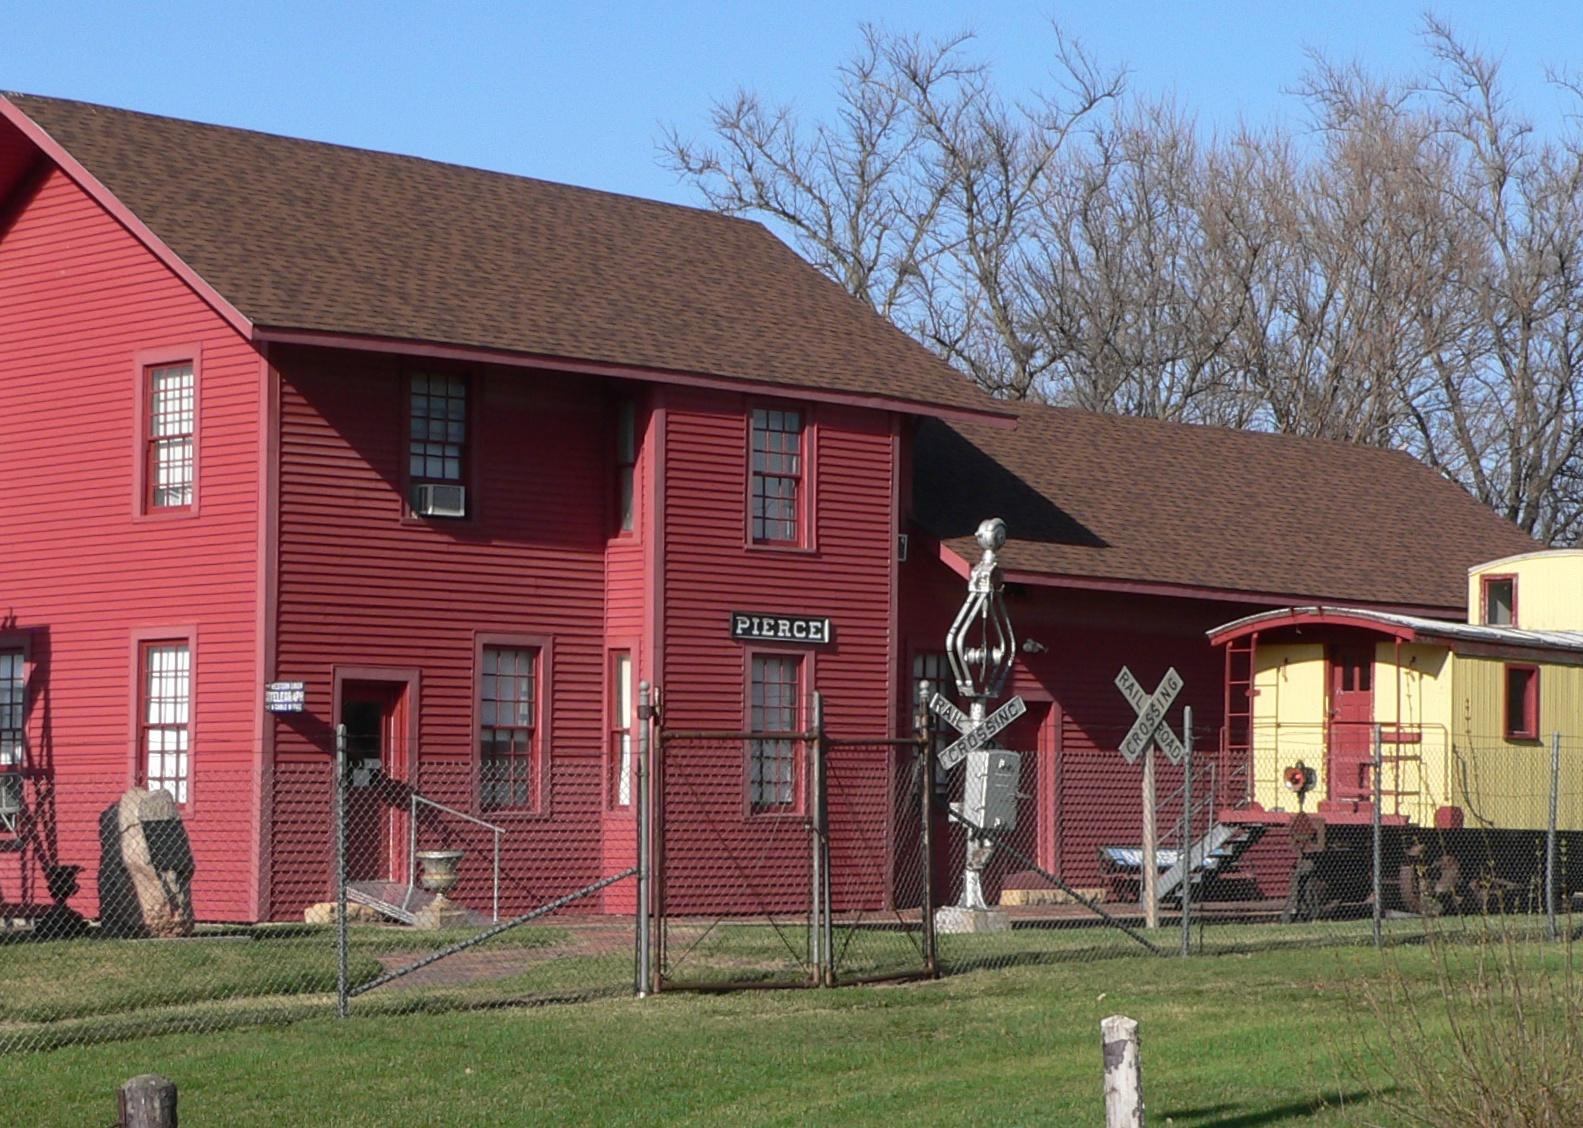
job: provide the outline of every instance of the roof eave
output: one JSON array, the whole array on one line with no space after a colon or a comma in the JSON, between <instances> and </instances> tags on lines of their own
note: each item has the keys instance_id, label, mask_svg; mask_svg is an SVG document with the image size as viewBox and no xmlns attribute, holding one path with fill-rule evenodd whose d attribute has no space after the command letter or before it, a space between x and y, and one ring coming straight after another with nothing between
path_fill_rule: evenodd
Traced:
<instances>
[{"instance_id":1,"label":"roof eave","mask_svg":"<svg viewBox=\"0 0 1583 1128\"><path fill-rule=\"evenodd\" d=\"M909 414L937 416L1014 427L1017 416L1011 411L978 410L952 405L808 386L798 386L730 376L665 369L452 343L274 326L257 326L253 333L255 341L474 362L648 381L657 383L786 397L790 392L802 399Z\"/></svg>"},{"instance_id":2,"label":"roof eave","mask_svg":"<svg viewBox=\"0 0 1583 1128\"><path fill-rule=\"evenodd\" d=\"M1080 574L1011 569L1002 569L1005 582L1034 586L1078 590L1089 590L1263 605L1293 605L1306 599L1302 593L1230 588L1169 581L1130 580ZM1370 609L1433 618L1459 617L1465 612L1461 606L1431 604L1410 604L1356 600ZM966 578L971 571L972 564L943 541L939 545L940 558L949 568Z\"/></svg>"}]
</instances>

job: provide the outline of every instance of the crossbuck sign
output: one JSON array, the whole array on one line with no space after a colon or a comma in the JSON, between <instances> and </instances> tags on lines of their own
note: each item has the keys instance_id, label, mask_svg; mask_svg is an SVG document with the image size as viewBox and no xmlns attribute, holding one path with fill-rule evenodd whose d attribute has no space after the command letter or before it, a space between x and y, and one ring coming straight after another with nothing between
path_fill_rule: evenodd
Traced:
<instances>
[{"instance_id":1,"label":"crossbuck sign","mask_svg":"<svg viewBox=\"0 0 1583 1128\"><path fill-rule=\"evenodd\" d=\"M987 716L977 728L972 727L972 720L941 694L937 692L930 701L930 709L963 735L940 752L938 761L941 768L950 769L972 752L980 751L988 746L992 738L1025 713L1026 705L1020 696L1013 697L993 713Z\"/></svg>"},{"instance_id":2,"label":"crossbuck sign","mask_svg":"<svg viewBox=\"0 0 1583 1128\"><path fill-rule=\"evenodd\" d=\"M1183 680L1174 668L1169 668L1153 695L1149 695L1137 681L1128 668L1124 666L1114 682L1139 715L1118 749L1129 765L1133 764L1152 742L1158 744L1173 765L1181 764L1187 752L1181 741L1165 722L1167 711L1183 687Z\"/></svg>"}]
</instances>

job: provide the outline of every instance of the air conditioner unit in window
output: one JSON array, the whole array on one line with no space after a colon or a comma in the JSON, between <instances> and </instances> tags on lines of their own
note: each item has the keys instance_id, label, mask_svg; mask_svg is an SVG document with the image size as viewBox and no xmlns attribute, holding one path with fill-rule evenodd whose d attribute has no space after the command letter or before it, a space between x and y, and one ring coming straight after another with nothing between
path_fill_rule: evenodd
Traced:
<instances>
[{"instance_id":1,"label":"air conditioner unit in window","mask_svg":"<svg viewBox=\"0 0 1583 1128\"><path fill-rule=\"evenodd\" d=\"M420 484L413 488L413 508L416 514L423 516L466 517L466 489L463 485L440 484Z\"/></svg>"}]
</instances>

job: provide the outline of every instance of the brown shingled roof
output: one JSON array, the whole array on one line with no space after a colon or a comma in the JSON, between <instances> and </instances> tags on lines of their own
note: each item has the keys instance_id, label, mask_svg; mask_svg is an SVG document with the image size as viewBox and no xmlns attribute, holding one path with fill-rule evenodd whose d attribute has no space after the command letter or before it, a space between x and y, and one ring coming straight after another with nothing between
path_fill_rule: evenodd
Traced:
<instances>
[{"instance_id":1,"label":"brown shingled roof","mask_svg":"<svg viewBox=\"0 0 1583 1128\"><path fill-rule=\"evenodd\" d=\"M1022 407L1016 430L925 420L920 426L915 455L915 506L918 523L969 561L979 555L970 534L986 515L1005 518L1011 538L1001 559L1008 570L1104 581L1177 585L1244 592L1447 609L1464 607L1469 566L1540 547L1527 535L1406 454L1330 441L1187 425L1032 405Z\"/></svg>"},{"instance_id":2,"label":"brown shingled roof","mask_svg":"<svg viewBox=\"0 0 1583 1128\"><path fill-rule=\"evenodd\" d=\"M424 160L36 96L12 94L5 97L81 164L183 261L257 327L392 338L790 386L994 415L1002 409L951 368L819 273L758 223L674 205Z\"/></svg>"}]
</instances>

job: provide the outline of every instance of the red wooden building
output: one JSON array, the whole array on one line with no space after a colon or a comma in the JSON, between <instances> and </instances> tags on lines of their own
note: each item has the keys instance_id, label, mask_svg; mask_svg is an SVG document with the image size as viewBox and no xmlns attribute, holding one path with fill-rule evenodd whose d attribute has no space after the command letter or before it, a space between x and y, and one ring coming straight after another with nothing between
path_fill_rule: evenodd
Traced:
<instances>
[{"instance_id":1,"label":"red wooden building","mask_svg":"<svg viewBox=\"0 0 1583 1128\"><path fill-rule=\"evenodd\" d=\"M1203 771L1220 743L1225 662L1205 632L1257 609L1291 605L1290 592L1312 593L1303 601L1338 602L1454 620L1464 613L1468 567L1497 555L1532 550L1531 539L1405 454L1326 441L1024 405L1014 431L930 420L920 425L913 453L916 539L902 572L903 654L914 674L939 670L941 642L977 549L971 537L982 512L1004 517L1012 536L1001 557L1008 586L1008 606L1024 646L1007 691L1024 695L1030 707L1007 744L1025 752L1019 832L1025 852L1075 887L1104 889L1101 846L1138 846L1141 826L1140 768L1127 766L1115 750L1136 716L1113 682L1125 664L1151 692L1171 665L1186 679L1180 703L1192 705ZM1291 865L1283 835L1257 845L1247 861L1261 897L1281 897ZM1181 772L1163 767L1159 793L1166 801L1180 787ZM1163 803L1163 827L1180 817L1180 799ZM1020 867L1007 858L990 875L998 880ZM940 871L942 881L956 881L955 865Z\"/></svg>"},{"instance_id":2,"label":"red wooden building","mask_svg":"<svg viewBox=\"0 0 1583 1128\"><path fill-rule=\"evenodd\" d=\"M504 825L508 895L532 902L551 873L559 892L630 863L632 686L641 678L661 685L669 724L720 730L799 722L808 690L824 689L830 725L850 734L889 735L900 667L895 630L903 436L917 414L993 419L1004 411L753 223L679 207L437 163L16 94L0 102L0 472L7 477L0 576L0 691L21 699L0 735L11 813L0 831L0 902L40 904L44 866L97 862L99 812L134 780L167 787L180 799L195 853L199 918L244 920L293 917L329 890L333 726L348 724L354 760L371 759L428 797ZM402 876L404 817L398 805L351 824L353 877ZM835 628L828 644L732 639L731 611L827 616ZM781 790L776 763L742 765L742 803L773 813L801 800ZM301 713L265 712L265 685L302 682ZM74 905L94 912L91 886Z\"/></svg>"},{"instance_id":3,"label":"red wooden building","mask_svg":"<svg viewBox=\"0 0 1583 1128\"><path fill-rule=\"evenodd\" d=\"M333 729L347 724L353 755L428 797L506 827L507 896L528 904L631 863L633 685L658 684L669 727L730 730L800 725L809 691L823 691L829 728L848 737L893 735L961 597L971 528L993 512L1009 522L1013 617L1042 650L1024 657L1013 688L1031 698L1029 847L1050 867L1084 884L1104 839L1135 837L1135 800L1108 752L1128 716L1110 681L1124 661L1147 683L1177 664L1204 726L1218 724L1219 672L1202 632L1243 612L1320 598L1452 616L1467 564L1531 547L1525 538L1404 457L1325 444L1027 408L1017 419L752 223L673 206L455 166L37 97L0 97L0 467L5 544L0 556L0 905L43 905L45 867L97 862L99 813L134 781L168 787L181 802L196 856L195 899L202 920L288 919L329 892ZM353 876L404 878L400 804L351 825ZM732 783L744 823L797 808L781 761L743 755ZM732 637L733 612L828 618L823 641ZM266 711L266 685L302 683L301 712ZM73 904L93 914L91 885Z\"/></svg>"}]
</instances>

